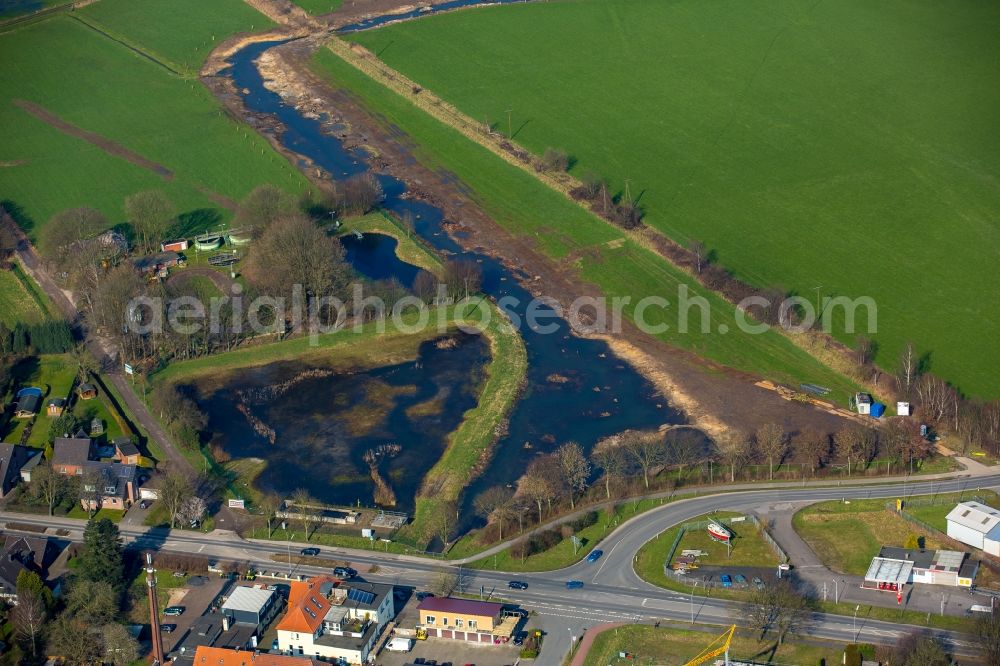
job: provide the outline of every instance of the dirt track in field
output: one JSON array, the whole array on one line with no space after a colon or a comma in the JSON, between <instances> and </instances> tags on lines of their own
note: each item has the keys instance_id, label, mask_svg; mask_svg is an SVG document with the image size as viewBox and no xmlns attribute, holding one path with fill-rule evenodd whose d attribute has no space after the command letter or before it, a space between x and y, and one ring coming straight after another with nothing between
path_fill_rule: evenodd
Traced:
<instances>
[{"instance_id":1,"label":"dirt track in field","mask_svg":"<svg viewBox=\"0 0 1000 666\"><path fill-rule=\"evenodd\" d=\"M123 159L135 165L153 172L167 181L172 180L174 176L173 172L165 167L148 159L101 135L85 130L60 118L40 105L23 100L14 100L14 104L49 125L70 136L81 139L99 148L107 153Z\"/></svg>"}]
</instances>

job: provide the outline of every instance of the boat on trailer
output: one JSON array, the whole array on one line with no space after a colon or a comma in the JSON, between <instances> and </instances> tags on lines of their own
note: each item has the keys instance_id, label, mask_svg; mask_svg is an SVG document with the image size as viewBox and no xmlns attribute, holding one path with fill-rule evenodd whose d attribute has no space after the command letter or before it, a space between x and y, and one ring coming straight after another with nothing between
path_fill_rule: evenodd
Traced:
<instances>
[{"instance_id":1,"label":"boat on trailer","mask_svg":"<svg viewBox=\"0 0 1000 666\"><path fill-rule=\"evenodd\" d=\"M707 527L708 535L714 540L724 543L728 543L731 541L733 534L729 529L719 523L714 522L710 522Z\"/></svg>"}]
</instances>

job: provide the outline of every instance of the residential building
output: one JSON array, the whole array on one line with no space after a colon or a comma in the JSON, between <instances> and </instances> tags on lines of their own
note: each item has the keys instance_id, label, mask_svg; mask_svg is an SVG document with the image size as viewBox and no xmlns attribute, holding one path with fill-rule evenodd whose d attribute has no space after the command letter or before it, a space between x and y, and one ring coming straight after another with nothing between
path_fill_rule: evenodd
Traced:
<instances>
[{"instance_id":1,"label":"residential building","mask_svg":"<svg viewBox=\"0 0 1000 666\"><path fill-rule=\"evenodd\" d=\"M7 443L0 443L0 499L10 493L21 479L21 469L29 460L32 456L32 449L18 445Z\"/></svg>"},{"instance_id":2,"label":"residential building","mask_svg":"<svg viewBox=\"0 0 1000 666\"><path fill-rule=\"evenodd\" d=\"M227 625L240 624L252 626L259 632L264 630L271 622L279 609L278 596L272 591L259 587L238 586L234 588L222 606L221 610Z\"/></svg>"},{"instance_id":3,"label":"residential building","mask_svg":"<svg viewBox=\"0 0 1000 666\"><path fill-rule=\"evenodd\" d=\"M193 660L194 666L321 666L311 658L284 655L258 651L252 651L214 647L199 646L195 651Z\"/></svg>"},{"instance_id":4,"label":"residential building","mask_svg":"<svg viewBox=\"0 0 1000 666\"><path fill-rule=\"evenodd\" d=\"M32 479L32 473L44 459L42 451L40 450L29 449L30 458L21 466L20 473L21 480L27 483L30 483Z\"/></svg>"},{"instance_id":5,"label":"residential building","mask_svg":"<svg viewBox=\"0 0 1000 666\"><path fill-rule=\"evenodd\" d=\"M956 540L981 550L993 556L1000 556L1000 510L976 501L967 501L959 503L946 517L947 529L947 535Z\"/></svg>"},{"instance_id":6,"label":"residential building","mask_svg":"<svg viewBox=\"0 0 1000 666\"><path fill-rule=\"evenodd\" d=\"M418 604L419 627L425 631L428 637L432 637L494 644L508 641L517 625L519 616L504 617L504 609L501 603L442 597L427 597Z\"/></svg>"},{"instance_id":7,"label":"residential building","mask_svg":"<svg viewBox=\"0 0 1000 666\"><path fill-rule=\"evenodd\" d=\"M48 568L58 555L58 549L55 544L43 537L25 537L10 535L5 538L0 556L0 599L10 601L16 599L16 582L21 571L28 570L39 574L43 580L47 577Z\"/></svg>"},{"instance_id":8,"label":"residential building","mask_svg":"<svg viewBox=\"0 0 1000 666\"><path fill-rule=\"evenodd\" d=\"M140 462L141 453L135 443L128 437L119 437L114 439L112 443L115 450L115 458L120 462L125 464L138 465Z\"/></svg>"},{"instance_id":9,"label":"residential building","mask_svg":"<svg viewBox=\"0 0 1000 666\"><path fill-rule=\"evenodd\" d=\"M81 504L85 510L105 508L120 510L125 510L138 499L138 488L135 465L131 465L93 461L87 461L84 465L82 487L84 496L81 500ZM99 501L94 498L100 497Z\"/></svg>"},{"instance_id":10,"label":"residential building","mask_svg":"<svg viewBox=\"0 0 1000 666\"><path fill-rule=\"evenodd\" d=\"M378 638L394 616L393 587L389 585L341 581L327 576L292 582L288 602L288 610L276 627L280 650L296 655L312 656L318 659L345 661L352 664L367 663Z\"/></svg>"},{"instance_id":11,"label":"residential building","mask_svg":"<svg viewBox=\"0 0 1000 666\"><path fill-rule=\"evenodd\" d=\"M77 437L58 437L54 440L52 464L55 471L60 474L71 476L79 476L83 475L86 464L92 457L94 452L92 439L85 437Z\"/></svg>"},{"instance_id":12,"label":"residential building","mask_svg":"<svg viewBox=\"0 0 1000 666\"><path fill-rule=\"evenodd\" d=\"M956 551L908 549L884 546L877 557L873 559L865 578L864 588L896 592L900 591L903 585L917 583L970 588L973 584L978 571L979 562L968 559L968 553Z\"/></svg>"}]
</instances>

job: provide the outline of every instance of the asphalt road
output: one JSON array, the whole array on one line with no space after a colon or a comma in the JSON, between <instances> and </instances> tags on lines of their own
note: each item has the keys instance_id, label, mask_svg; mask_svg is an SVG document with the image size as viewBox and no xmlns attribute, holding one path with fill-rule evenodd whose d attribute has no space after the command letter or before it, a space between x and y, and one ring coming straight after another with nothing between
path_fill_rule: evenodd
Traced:
<instances>
[{"instance_id":1,"label":"asphalt road","mask_svg":"<svg viewBox=\"0 0 1000 666\"><path fill-rule=\"evenodd\" d=\"M774 504L842 499L891 498L920 494L1000 489L1000 474L980 477L914 483L857 487L782 489L723 493L679 500L638 516L622 524L601 544L605 554L597 563L581 562L556 572L514 573L461 569L460 579L464 592L504 598L537 612L548 626L567 627L567 636L554 637L551 652L544 650L540 664L559 663L571 638L587 627L611 621L647 622L666 621L720 625L746 624L741 602L697 597L658 588L638 578L631 564L639 548L667 528L715 510L751 510ZM229 532L202 533L122 525L122 534L133 547L191 553L223 559L246 560L270 572L285 572L287 567L271 560L271 555L297 552L305 544L244 540ZM439 570L455 567L453 563L361 550L322 548L323 557L379 566L378 571L368 579L423 588ZM847 642L857 640L889 644L917 627L858 617L816 614L802 633L814 638ZM70 530L72 539L81 538L82 520L18 515L18 522ZM973 655L978 647L972 638L956 632L934 631L956 654ZM327 571L321 567L295 566L292 572L310 575ZM525 591L508 590L506 583L513 578L530 584ZM583 589L567 590L564 582L573 579L585 581Z\"/></svg>"}]
</instances>

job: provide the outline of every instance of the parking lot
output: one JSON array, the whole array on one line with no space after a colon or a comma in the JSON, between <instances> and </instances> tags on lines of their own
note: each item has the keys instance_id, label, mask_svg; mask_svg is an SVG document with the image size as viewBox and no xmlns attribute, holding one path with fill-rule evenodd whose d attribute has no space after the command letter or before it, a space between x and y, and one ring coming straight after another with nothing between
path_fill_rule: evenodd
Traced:
<instances>
[{"instance_id":1,"label":"parking lot","mask_svg":"<svg viewBox=\"0 0 1000 666\"><path fill-rule=\"evenodd\" d=\"M699 587L709 587L720 588L724 587L721 577L727 574L731 580L729 587L736 589L752 589L754 585L754 577L759 578L764 585L776 582L776 570L772 568L731 566L732 567L704 565L685 574L674 576L677 580L690 585L697 583ZM745 577L745 582L738 580L737 576Z\"/></svg>"},{"instance_id":2,"label":"parking lot","mask_svg":"<svg viewBox=\"0 0 1000 666\"><path fill-rule=\"evenodd\" d=\"M382 651L376 659L381 666L401 666L407 663L435 663L439 666L450 664L454 666L464 666L470 664L477 666L503 666L513 664L518 659L519 649L512 645L497 646L472 644L461 641L429 638L430 639L415 642L414 648L409 653ZM421 659L425 662L417 661Z\"/></svg>"},{"instance_id":3,"label":"parking lot","mask_svg":"<svg viewBox=\"0 0 1000 666\"><path fill-rule=\"evenodd\" d=\"M181 641L194 621L203 614L229 580L215 576L191 576L184 586L170 590L170 595L168 605L183 606L185 610L181 616L163 617L163 607L160 607L161 623L176 625L176 629L172 633L163 633L164 647L167 652L173 650L175 645Z\"/></svg>"}]
</instances>

